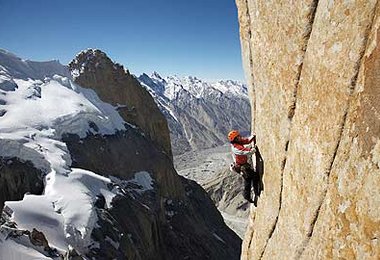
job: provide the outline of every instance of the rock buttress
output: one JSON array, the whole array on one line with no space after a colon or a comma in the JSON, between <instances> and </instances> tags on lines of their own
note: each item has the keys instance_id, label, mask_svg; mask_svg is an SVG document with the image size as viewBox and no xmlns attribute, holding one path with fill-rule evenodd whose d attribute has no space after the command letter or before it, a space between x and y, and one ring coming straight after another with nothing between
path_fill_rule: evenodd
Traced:
<instances>
[{"instance_id":1,"label":"rock buttress","mask_svg":"<svg viewBox=\"0 0 380 260\"><path fill-rule=\"evenodd\" d=\"M154 143L158 145L172 158L172 154L168 126L165 118L162 114L149 93L140 84L137 79L126 70L120 64L114 63L103 51L89 49L78 54L76 58L68 65L75 77L75 82L81 86L95 90L99 97L104 101L118 107L118 111L125 121L139 127Z\"/></svg>"}]
</instances>

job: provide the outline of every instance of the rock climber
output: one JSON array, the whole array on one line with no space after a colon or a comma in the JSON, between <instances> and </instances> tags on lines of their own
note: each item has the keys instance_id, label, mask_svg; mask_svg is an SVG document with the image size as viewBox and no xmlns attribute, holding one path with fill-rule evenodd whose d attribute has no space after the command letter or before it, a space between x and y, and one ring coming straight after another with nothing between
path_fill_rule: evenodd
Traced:
<instances>
[{"instance_id":1,"label":"rock climber","mask_svg":"<svg viewBox=\"0 0 380 260\"><path fill-rule=\"evenodd\" d=\"M228 139L231 144L231 149L233 157L234 163L230 166L231 171L236 172L242 175L244 179L244 188L243 197L248 201L256 206L257 206L257 199L259 195L259 177L258 175L248 161L248 157L256 152L255 135L251 135L251 136L247 138L241 136L239 131L233 130L228 133ZM252 201L251 194L251 189L253 184L255 199ZM252 143L253 141L253 146L245 146Z\"/></svg>"}]
</instances>

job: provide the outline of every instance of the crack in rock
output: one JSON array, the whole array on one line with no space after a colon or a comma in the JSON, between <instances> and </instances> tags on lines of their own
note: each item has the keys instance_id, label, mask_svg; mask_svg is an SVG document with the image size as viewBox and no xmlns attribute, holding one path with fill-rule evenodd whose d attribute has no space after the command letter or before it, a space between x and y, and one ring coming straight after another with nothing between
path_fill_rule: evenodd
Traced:
<instances>
[{"instance_id":1,"label":"crack in rock","mask_svg":"<svg viewBox=\"0 0 380 260\"><path fill-rule=\"evenodd\" d=\"M281 169L281 183L279 200L279 204L278 213L271 230L268 238L260 255L259 259L262 259L265 253L267 247L271 238L272 238L273 234L276 229L278 221L282 206L283 187L284 183L283 184L284 177L283 177L286 164L288 149L289 148L290 136L292 127L292 123L295 112L296 107L298 90L302 72L303 65L303 61L305 57L308 44L312 31L315 17L317 10L319 0L314 0L311 5L310 12L308 16L310 20L309 25L306 30L304 36L305 40L304 45L302 48L303 53L302 60L298 68L297 73L294 91L293 92L293 100L291 106L289 107L288 118L290 121L289 134L288 139L285 145L285 156L282 162Z\"/></svg>"},{"instance_id":2,"label":"crack in rock","mask_svg":"<svg viewBox=\"0 0 380 260\"><path fill-rule=\"evenodd\" d=\"M313 219L311 223L310 228L305 239L302 243L302 247L298 251L296 259L301 259L302 255L309 243L314 231L315 225L318 219L320 212L320 210L325 201L327 195L331 172L343 137L343 133L347 123L348 117L348 113L353 94L357 85L357 81L364 56L365 52L366 51L370 33L373 26L376 15L376 10L380 7L377 0L373 13L371 25L366 28L363 44L360 51L360 55L358 60L354 68L355 73L351 80L351 83L349 89L349 96L347 101L344 115L340 124L339 132L339 136L327 173L326 171L327 178L327 182L321 202L317 209Z\"/></svg>"},{"instance_id":3,"label":"crack in rock","mask_svg":"<svg viewBox=\"0 0 380 260\"><path fill-rule=\"evenodd\" d=\"M252 128L255 129L256 123L256 102L257 104L256 96L255 85L253 84L254 80L253 67L252 50L251 43L252 36L251 25L251 19L250 15L249 8L248 0L246 0L245 3L247 11L246 10L246 15L248 18L248 22L247 20L248 26L248 48L249 56L248 54L249 60L250 80L250 87L252 91L253 98L252 103L252 108L253 112L251 117L252 117L253 124Z\"/></svg>"}]
</instances>

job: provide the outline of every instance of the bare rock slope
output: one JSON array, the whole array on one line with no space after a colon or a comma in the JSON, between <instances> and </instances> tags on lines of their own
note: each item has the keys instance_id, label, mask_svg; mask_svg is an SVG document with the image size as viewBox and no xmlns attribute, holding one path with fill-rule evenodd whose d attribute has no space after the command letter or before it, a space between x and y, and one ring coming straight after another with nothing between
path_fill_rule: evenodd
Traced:
<instances>
[{"instance_id":1,"label":"bare rock slope","mask_svg":"<svg viewBox=\"0 0 380 260\"><path fill-rule=\"evenodd\" d=\"M264 191L257 210L250 216L252 220L244 241L242 259L378 259L380 255L380 127L379 54L380 6L378 1L299 1L292 3L269 1L237 0L243 60L249 87L252 110L253 125L265 164L264 181Z\"/></svg>"}]
</instances>

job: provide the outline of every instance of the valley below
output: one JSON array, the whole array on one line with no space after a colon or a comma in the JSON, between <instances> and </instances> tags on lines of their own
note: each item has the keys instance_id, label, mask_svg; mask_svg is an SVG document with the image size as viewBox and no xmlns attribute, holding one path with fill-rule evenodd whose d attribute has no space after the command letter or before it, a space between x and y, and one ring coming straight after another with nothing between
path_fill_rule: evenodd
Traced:
<instances>
[{"instance_id":1,"label":"valley below","mask_svg":"<svg viewBox=\"0 0 380 260\"><path fill-rule=\"evenodd\" d=\"M174 157L174 165L179 175L197 182L204 188L220 211L226 224L237 234L243 239L248 223L248 218L250 207L241 194L243 187L242 177L229 171L229 166L232 161L229 145L217 146L219 147L210 148L199 151L192 151Z\"/></svg>"}]
</instances>

